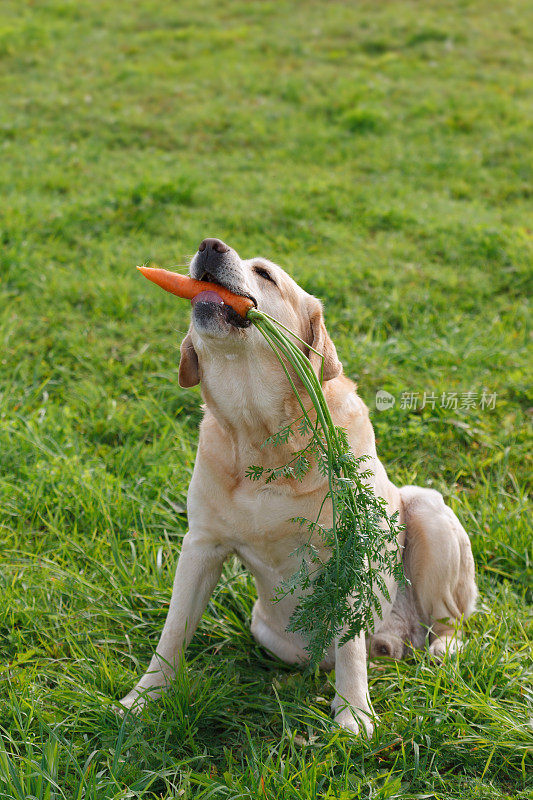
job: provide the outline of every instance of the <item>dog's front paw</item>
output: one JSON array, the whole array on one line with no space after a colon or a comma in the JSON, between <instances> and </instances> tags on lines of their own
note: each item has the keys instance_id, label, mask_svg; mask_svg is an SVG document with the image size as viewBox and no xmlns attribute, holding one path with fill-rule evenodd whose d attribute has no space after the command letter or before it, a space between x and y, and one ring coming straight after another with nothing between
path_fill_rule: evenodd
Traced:
<instances>
[{"instance_id":1,"label":"dog's front paw","mask_svg":"<svg viewBox=\"0 0 533 800\"><path fill-rule=\"evenodd\" d=\"M123 717L127 711L137 716L146 704L147 700L156 697L160 692L159 687L148 688L136 686L125 696L121 699L115 707L116 712Z\"/></svg>"},{"instance_id":2,"label":"dog's front paw","mask_svg":"<svg viewBox=\"0 0 533 800\"><path fill-rule=\"evenodd\" d=\"M362 734L369 738L373 736L374 726L371 717L362 711L355 713L349 708L344 708L335 715L335 722L341 727L357 735Z\"/></svg>"},{"instance_id":3,"label":"dog's front paw","mask_svg":"<svg viewBox=\"0 0 533 800\"><path fill-rule=\"evenodd\" d=\"M120 716L125 716L128 712L134 715L138 715L147 701L134 689L133 689L113 706L113 710Z\"/></svg>"}]
</instances>

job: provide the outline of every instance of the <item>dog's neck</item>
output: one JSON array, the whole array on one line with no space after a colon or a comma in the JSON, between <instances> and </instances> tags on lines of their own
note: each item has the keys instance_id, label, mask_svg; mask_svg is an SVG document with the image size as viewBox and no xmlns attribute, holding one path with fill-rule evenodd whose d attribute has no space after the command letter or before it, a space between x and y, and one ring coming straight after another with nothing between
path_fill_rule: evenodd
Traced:
<instances>
[{"instance_id":1,"label":"dog's neck","mask_svg":"<svg viewBox=\"0 0 533 800\"><path fill-rule=\"evenodd\" d=\"M295 407L291 388L275 356L258 359L255 353L244 348L237 352L211 354L207 352L201 354L200 359L202 392L206 405L224 431L233 441L238 450L263 449L264 441L293 420Z\"/></svg>"},{"instance_id":2,"label":"dog's neck","mask_svg":"<svg viewBox=\"0 0 533 800\"><path fill-rule=\"evenodd\" d=\"M274 444L266 440L297 420L303 414L285 373L274 355L266 354L259 358L251 351L242 350L234 353L199 354L202 393L211 419L217 426L227 445L225 467L235 480L242 478L252 464L272 469L289 462L295 453L308 443L307 435L302 438L297 431L285 442ZM323 384L324 394L336 423L346 427L343 413L339 414L340 406L344 406L346 397L354 391L354 385L344 377ZM295 493L304 493L327 480L315 466L302 482L294 478L280 479L276 483L290 484ZM302 386L301 398L312 419L316 417L311 401ZM339 380L344 383L343 389L339 385Z\"/></svg>"}]
</instances>

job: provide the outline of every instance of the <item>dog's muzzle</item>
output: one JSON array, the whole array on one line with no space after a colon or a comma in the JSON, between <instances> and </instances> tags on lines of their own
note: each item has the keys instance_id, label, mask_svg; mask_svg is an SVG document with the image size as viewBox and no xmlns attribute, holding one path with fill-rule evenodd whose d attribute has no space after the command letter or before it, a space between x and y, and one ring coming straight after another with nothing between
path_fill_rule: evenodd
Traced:
<instances>
[{"instance_id":1,"label":"dog's muzzle","mask_svg":"<svg viewBox=\"0 0 533 800\"><path fill-rule=\"evenodd\" d=\"M231 248L218 238L207 238L202 241L190 265L190 271L191 277L219 285L238 295L248 297L257 306L255 298L244 290L245 276L240 258L236 251ZM229 306L224 304L221 298L217 298L215 292L208 291L200 294L193 304L196 320L204 329L208 327L212 328L217 318L237 328L245 328L250 326L250 321L242 317Z\"/></svg>"},{"instance_id":2,"label":"dog's muzzle","mask_svg":"<svg viewBox=\"0 0 533 800\"><path fill-rule=\"evenodd\" d=\"M190 271L191 277L221 285L235 294L249 298L257 306L255 298L244 289L246 282L241 260L238 253L218 238L206 238L200 244L197 253L191 263Z\"/></svg>"}]
</instances>

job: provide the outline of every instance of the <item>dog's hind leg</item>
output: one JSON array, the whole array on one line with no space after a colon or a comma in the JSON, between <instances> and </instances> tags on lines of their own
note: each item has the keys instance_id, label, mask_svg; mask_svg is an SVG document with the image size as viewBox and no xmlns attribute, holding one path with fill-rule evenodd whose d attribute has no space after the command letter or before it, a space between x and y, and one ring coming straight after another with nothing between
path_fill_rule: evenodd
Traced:
<instances>
[{"instance_id":1,"label":"dog's hind leg","mask_svg":"<svg viewBox=\"0 0 533 800\"><path fill-rule=\"evenodd\" d=\"M468 617L474 610L477 594L474 563L468 535L452 510L446 506L441 495L435 490L412 486L405 486L400 489L406 532L404 559L406 575L410 580L421 623L430 629L430 653L439 658L460 646L460 633L458 629L462 619Z\"/></svg>"},{"instance_id":2,"label":"dog's hind leg","mask_svg":"<svg viewBox=\"0 0 533 800\"><path fill-rule=\"evenodd\" d=\"M264 611L261 601L257 600L253 608L251 626L251 631L253 636L260 645L272 653L281 660L289 664L303 664L308 660L308 656L303 649L296 642L296 637L286 631L278 632L272 625Z\"/></svg>"},{"instance_id":3,"label":"dog's hind leg","mask_svg":"<svg viewBox=\"0 0 533 800\"><path fill-rule=\"evenodd\" d=\"M375 632L367 638L368 655L371 659L383 657L387 657L396 660L401 660L414 648L423 648L426 639L427 631L421 623L419 613L411 585L399 587L392 610L376 628Z\"/></svg>"}]
</instances>

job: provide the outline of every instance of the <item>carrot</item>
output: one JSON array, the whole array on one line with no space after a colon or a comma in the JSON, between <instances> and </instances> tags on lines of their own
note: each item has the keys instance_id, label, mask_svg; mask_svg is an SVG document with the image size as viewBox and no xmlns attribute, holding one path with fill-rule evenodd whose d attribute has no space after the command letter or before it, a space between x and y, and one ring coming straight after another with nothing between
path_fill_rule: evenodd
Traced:
<instances>
[{"instance_id":1,"label":"carrot","mask_svg":"<svg viewBox=\"0 0 533 800\"><path fill-rule=\"evenodd\" d=\"M202 292L209 291L216 292L225 304L229 305L241 316L246 318L248 311L254 307L254 302L247 297L234 294L224 287L214 283L196 280L192 278L160 268L154 268L142 266L136 267L145 277L170 293L186 299L193 299Z\"/></svg>"}]
</instances>

